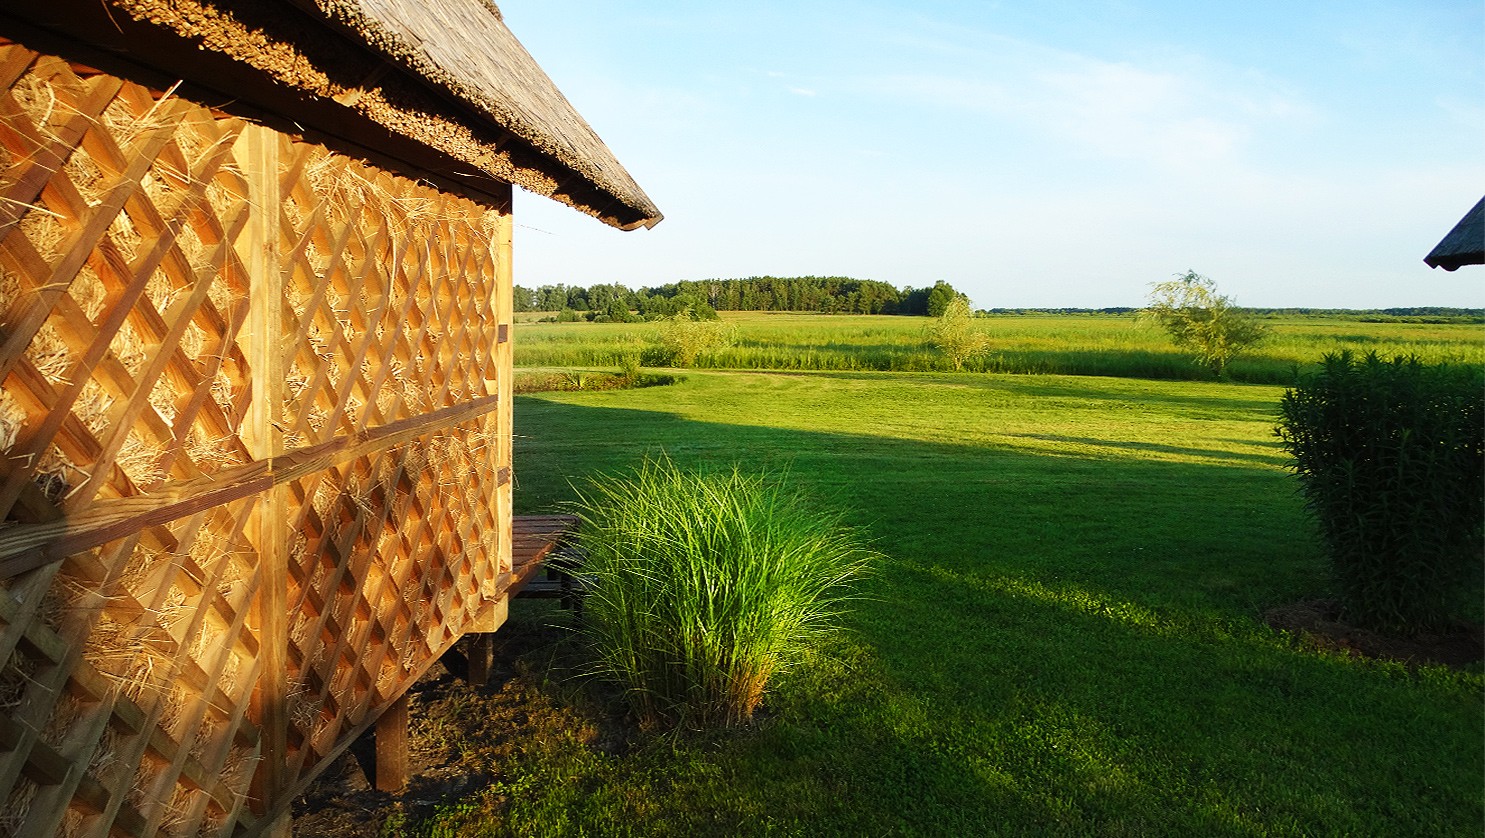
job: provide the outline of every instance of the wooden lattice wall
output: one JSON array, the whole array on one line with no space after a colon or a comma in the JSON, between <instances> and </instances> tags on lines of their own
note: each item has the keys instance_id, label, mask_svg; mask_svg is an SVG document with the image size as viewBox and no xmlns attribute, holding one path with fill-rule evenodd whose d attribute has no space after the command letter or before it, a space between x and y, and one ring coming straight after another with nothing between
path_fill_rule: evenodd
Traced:
<instances>
[{"instance_id":1,"label":"wooden lattice wall","mask_svg":"<svg viewBox=\"0 0 1485 838\"><path fill-rule=\"evenodd\" d=\"M239 835L264 831L298 791L465 631L494 629L509 576L509 204L476 203L152 88L0 41L0 603L0 835Z\"/></svg>"}]
</instances>

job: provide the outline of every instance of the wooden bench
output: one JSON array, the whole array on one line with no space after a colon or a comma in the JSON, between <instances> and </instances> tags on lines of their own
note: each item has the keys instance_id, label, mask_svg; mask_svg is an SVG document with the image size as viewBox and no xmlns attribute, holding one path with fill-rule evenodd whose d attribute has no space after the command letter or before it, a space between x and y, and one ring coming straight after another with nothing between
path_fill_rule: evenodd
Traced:
<instances>
[{"instance_id":1,"label":"wooden bench","mask_svg":"<svg viewBox=\"0 0 1485 838\"><path fill-rule=\"evenodd\" d=\"M576 515L533 515L514 517L513 522L512 555L512 580L508 589L513 596L537 598L560 598L564 608L578 608L582 585L568 572L575 547L573 541L579 522ZM565 560L555 566L546 560L560 555ZM543 568L547 573L539 579Z\"/></svg>"}]
</instances>

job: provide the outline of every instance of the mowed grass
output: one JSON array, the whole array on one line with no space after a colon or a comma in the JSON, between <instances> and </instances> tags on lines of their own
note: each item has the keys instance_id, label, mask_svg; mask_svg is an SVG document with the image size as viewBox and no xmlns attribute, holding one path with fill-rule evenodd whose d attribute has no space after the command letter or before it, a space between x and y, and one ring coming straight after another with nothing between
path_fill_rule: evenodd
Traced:
<instances>
[{"instance_id":1,"label":"mowed grass","mask_svg":"<svg viewBox=\"0 0 1485 838\"><path fill-rule=\"evenodd\" d=\"M946 371L950 365L924 342L925 318L729 312L723 318L735 328L736 341L730 346L704 355L697 366L728 369L868 371ZM1116 376L1201 381L1211 375L1175 348L1159 328L1140 322L1132 315L999 315L980 320L992 343L991 352L967 365L970 370L985 372ZM1233 380L1284 385L1292 380L1294 368L1317 364L1325 353L1348 349L1360 355L1373 350L1384 356L1415 355L1427 363L1485 363L1485 324L1370 323L1339 316L1268 318L1273 336L1253 352L1238 357L1229 368ZM625 354L638 354L655 338L655 324L519 323L516 347L518 365L553 367L616 366Z\"/></svg>"},{"instance_id":2,"label":"mowed grass","mask_svg":"<svg viewBox=\"0 0 1485 838\"><path fill-rule=\"evenodd\" d=\"M423 826L426 834L607 835L1478 835L1481 827L1485 729L1481 674L1360 661L1306 649L1261 624L1263 608L1329 592L1319 551L1271 433L1280 387L1046 376L695 372L675 387L520 398L516 406L517 512L550 511L573 497L572 482L664 451L678 463L787 469L793 480L837 501L887 557L847 620L848 633L809 667L780 682L755 727L742 733L639 736L625 747L604 749L551 737L525 743L500 783ZM564 619L522 608L515 620ZM548 685L559 701L571 687Z\"/></svg>"}]
</instances>

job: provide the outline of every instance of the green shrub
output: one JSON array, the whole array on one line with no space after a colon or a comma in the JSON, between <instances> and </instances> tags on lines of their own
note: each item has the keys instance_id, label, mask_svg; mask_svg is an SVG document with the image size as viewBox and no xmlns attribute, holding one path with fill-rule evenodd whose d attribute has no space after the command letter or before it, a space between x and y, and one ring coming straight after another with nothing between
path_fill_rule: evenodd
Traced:
<instances>
[{"instance_id":1,"label":"green shrub","mask_svg":"<svg viewBox=\"0 0 1485 838\"><path fill-rule=\"evenodd\" d=\"M731 328L717 319L706 319L687 308L661 323L657 338L657 344L644 354L643 361L648 366L664 366L687 367L694 365L703 353L722 348L732 343L733 335Z\"/></svg>"},{"instance_id":2,"label":"green shrub","mask_svg":"<svg viewBox=\"0 0 1485 838\"><path fill-rule=\"evenodd\" d=\"M700 725L733 725L749 722L771 677L797 665L832 631L850 593L849 586L876 558L833 512L822 510L776 476L746 474L736 468L725 472L687 472L664 459L645 463L630 474L596 476L576 505L582 520L579 537L584 554L583 573L591 582L583 623L596 652L597 673L618 683L635 713L646 723L681 722Z\"/></svg>"},{"instance_id":3,"label":"green shrub","mask_svg":"<svg viewBox=\"0 0 1485 838\"><path fill-rule=\"evenodd\" d=\"M1358 361L1349 351L1325 356L1321 370L1302 379L1282 397L1278 435L1293 458L1307 504L1319 522L1349 619L1384 630L1414 632L1440 626L1466 595L1482 556L1482 518L1485 514L1485 376L1479 367L1427 366L1412 358L1383 361L1373 352Z\"/></svg>"},{"instance_id":4,"label":"green shrub","mask_svg":"<svg viewBox=\"0 0 1485 838\"><path fill-rule=\"evenodd\" d=\"M641 376L641 359L639 351L626 351L620 355L618 378L632 384L639 381Z\"/></svg>"}]
</instances>

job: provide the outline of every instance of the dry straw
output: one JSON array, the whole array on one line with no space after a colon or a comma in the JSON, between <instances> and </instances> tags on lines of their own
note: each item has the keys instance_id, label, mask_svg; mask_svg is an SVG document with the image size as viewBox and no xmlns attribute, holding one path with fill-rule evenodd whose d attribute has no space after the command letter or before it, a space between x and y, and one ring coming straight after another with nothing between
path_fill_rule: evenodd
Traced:
<instances>
[{"instance_id":1,"label":"dry straw","mask_svg":"<svg viewBox=\"0 0 1485 838\"><path fill-rule=\"evenodd\" d=\"M171 162L172 154L161 154L142 181L142 193L165 219L177 215L193 180L189 169L223 140L210 141L188 125L173 133L173 141L186 166ZM57 126L76 117L77 110L68 103L84 93L58 76L43 77L34 69L15 83L11 92L25 117L46 140L57 141ZM170 125L173 88L141 111L126 95L115 98L93 126L94 135L127 151L145 134ZM53 265L61 258L72 213L82 208L31 206L20 221L19 232L43 260ZM80 347L70 347L54 321L48 319L27 347L25 356L41 375L61 386L68 386ZM158 461L175 440L150 439L131 429L117 454L116 466L135 486L148 487L165 478ZM98 206L111 188L115 178L81 143L71 151L58 173L88 208ZM60 501L88 478L87 464L74 463L61 448L51 444L33 465L38 483L52 500ZM109 351L131 376L138 376L153 344L164 336L140 333L143 321L132 317L110 339ZM89 379L71 409L84 426L101 439L108 432L109 412L119 397L126 396ZM96 266L102 262L91 257L67 286L66 293L88 319L97 322L110 295ZM163 268L148 278L142 305L152 305L157 312L166 312L196 277L183 277L179 283ZM129 262L138 254L142 238L129 210L114 215L105 241ZM175 246L197 275L210 276L207 250L194 226L188 223L176 231ZM11 450L29 420L12 397L0 401L0 452ZM175 420L178 395L167 376L150 389L149 403L167 424ZM11 310L27 301L20 278L7 271L0 275L0 308ZM205 350L209 335L198 322L189 323L180 347L188 357L197 357ZM227 314L241 291L218 281L210 291L217 311ZM208 466L227 460L198 434L188 445ZM230 388L214 383L212 391L222 409L231 410ZM217 178L207 192L226 200L230 178Z\"/></svg>"},{"instance_id":2,"label":"dry straw","mask_svg":"<svg viewBox=\"0 0 1485 838\"><path fill-rule=\"evenodd\" d=\"M29 779L23 777L18 779L3 807L0 807L0 834L18 836L29 814L39 788Z\"/></svg>"}]
</instances>

